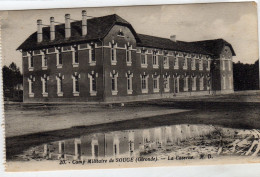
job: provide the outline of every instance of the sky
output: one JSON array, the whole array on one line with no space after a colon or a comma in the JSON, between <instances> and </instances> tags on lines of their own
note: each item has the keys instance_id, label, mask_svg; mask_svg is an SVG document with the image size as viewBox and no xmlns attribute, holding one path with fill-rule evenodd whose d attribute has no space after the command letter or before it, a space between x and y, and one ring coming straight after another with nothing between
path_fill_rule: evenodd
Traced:
<instances>
[{"instance_id":1,"label":"sky","mask_svg":"<svg viewBox=\"0 0 260 177\"><path fill-rule=\"evenodd\" d=\"M255 3L249 2L239 3L221 3L199 4L173 5L147 6L114 7L94 8L55 9L41 10L6 11L0 11L0 15L2 19L1 24L2 50L3 65L8 65L12 62L16 63L18 67L22 68L22 56L20 51L16 51L16 48L31 34L37 30L36 19L42 19L44 25L49 25L49 20L52 15L55 19L55 21L64 23L64 15L67 13L71 14L71 19L77 20L81 20L81 11L86 9L89 16L97 17L116 13L130 23L138 34L139 33L168 38L172 35L176 35L177 40L186 41L195 41L221 38L231 43L237 55L232 59L236 62L249 63L253 63L259 58L258 49L257 13L257 7Z\"/></svg>"}]
</instances>

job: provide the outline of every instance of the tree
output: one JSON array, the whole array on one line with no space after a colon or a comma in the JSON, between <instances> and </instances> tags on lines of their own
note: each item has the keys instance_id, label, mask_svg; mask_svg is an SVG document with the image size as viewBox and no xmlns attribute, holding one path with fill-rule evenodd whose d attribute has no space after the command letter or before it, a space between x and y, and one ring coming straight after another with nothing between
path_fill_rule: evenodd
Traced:
<instances>
[{"instance_id":1,"label":"tree","mask_svg":"<svg viewBox=\"0 0 260 177\"><path fill-rule=\"evenodd\" d=\"M3 76L3 83L4 95L5 97L9 97L13 98L16 90L16 87L21 84L22 84L23 80L23 77L18 66L13 62L8 66L10 67L5 66L2 68Z\"/></svg>"}]
</instances>

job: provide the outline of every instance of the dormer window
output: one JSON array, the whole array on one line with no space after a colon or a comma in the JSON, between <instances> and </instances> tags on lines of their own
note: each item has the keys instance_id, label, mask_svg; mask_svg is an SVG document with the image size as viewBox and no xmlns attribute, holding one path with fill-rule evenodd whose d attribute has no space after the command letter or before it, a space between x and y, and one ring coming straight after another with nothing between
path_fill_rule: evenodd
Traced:
<instances>
[{"instance_id":1,"label":"dormer window","mask_svg":"<svg viewBox=\"0 0 260 177\"><path fill-rule=\"evenodd\" d=\"M117 35L121 37L124 37L124 32L123 34L122 29L120 29Z\"/></svg>"}]
</instances>

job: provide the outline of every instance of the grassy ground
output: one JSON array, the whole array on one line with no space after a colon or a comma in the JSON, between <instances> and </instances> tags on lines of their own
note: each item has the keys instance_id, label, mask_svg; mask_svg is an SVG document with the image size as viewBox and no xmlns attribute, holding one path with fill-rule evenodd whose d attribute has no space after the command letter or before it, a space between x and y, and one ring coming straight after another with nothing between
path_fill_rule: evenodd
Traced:
<instances>
[{"instance_id":1,"label":"grassy ground","mask_svg":"<svg viewBox=\"0 0 260 177\"><path fill-rule=\"evenodd\" d=\"M219 125L224 127L246 129L260 129L260 91L256 92L242 92L229 95L220 96L198 97L191 97L184 99L176 99L154 100L145 102L127 103L124 108L116 106L111 108L106 105L50 105L46 106L42 105L30 105L26 106L14 105L5 105L6 132L7 136L6 141L7 158L13 155L17 154L34 145L38 145L52 141L57 141L62 139L73 138L83 134L99 132L114 131L130 129L147 128L166 125L181 124L206 124Z\"/></svg>"}]
</instances>

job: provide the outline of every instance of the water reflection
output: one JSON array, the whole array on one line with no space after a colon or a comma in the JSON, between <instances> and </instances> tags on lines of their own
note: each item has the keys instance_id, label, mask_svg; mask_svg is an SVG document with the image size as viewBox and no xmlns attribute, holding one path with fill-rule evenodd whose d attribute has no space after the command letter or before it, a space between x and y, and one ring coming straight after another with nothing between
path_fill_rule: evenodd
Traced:
<instances>
[{"instance_id":1,"label":"water reflection","mask_svg":"<svg viewBox=\"0 0 260 177\"><path fill-rule=\"evenodd\" d=\"M174 145L179 146L186 140L197 137L202 137L210 134L216 130L213 126L203 125L190 125L184 124L182 125L162 126L153 128L133 130L117 131L111 132L90 134L81 136L78 138L68 139L51 143L45 144L34 149L34 150L38 155L48 159L58 159L75 160L94 159L110 157L127 157L142 156L161 151L171 151Z\"/></svg>"}]
</instances>

